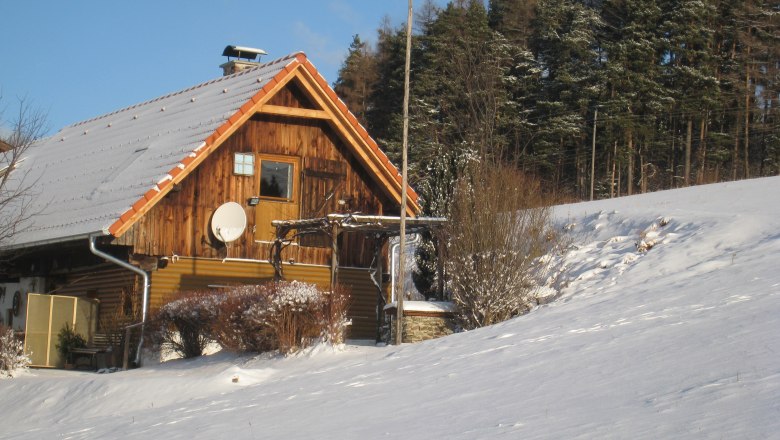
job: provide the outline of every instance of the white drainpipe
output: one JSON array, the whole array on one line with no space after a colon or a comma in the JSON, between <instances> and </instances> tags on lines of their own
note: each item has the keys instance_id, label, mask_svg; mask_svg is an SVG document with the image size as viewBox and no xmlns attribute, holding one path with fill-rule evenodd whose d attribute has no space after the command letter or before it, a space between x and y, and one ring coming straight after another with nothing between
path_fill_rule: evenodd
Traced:
<instances>
[{"instance_id":1,"label":"white drainpipe","mask_svg":"<svg viewBox=\"0 0 780 440\"><path fill-rule=\"evenodd\" d=\"M400 241L395 243L391 247L391 302L397 301L396 294L396 267L398 264L397 262L396 251L400 246ZM421 241L421 234L414 234L414 238L412 240L406 241L406 246L417 244Z\"/></svg>"},{"instance_id":2,"label":"white drainpipe","mask_svg":"<svg viewBox=\"0 0 780 440\"><path fill-rule=\"evenodd\" d=\"M95 255L124 268L132 271L142 276L143 280L142 309L141 330L141 334L136 355L135 362L137 366L141 367L141 353L144 337L144 326L147 316L148 300L150 283L149 278L149 274L145 271L111 255L97 249L95 241L96 237L94 235L89 237L90 247L90 251Z\"/></svg>"}]
</instances>

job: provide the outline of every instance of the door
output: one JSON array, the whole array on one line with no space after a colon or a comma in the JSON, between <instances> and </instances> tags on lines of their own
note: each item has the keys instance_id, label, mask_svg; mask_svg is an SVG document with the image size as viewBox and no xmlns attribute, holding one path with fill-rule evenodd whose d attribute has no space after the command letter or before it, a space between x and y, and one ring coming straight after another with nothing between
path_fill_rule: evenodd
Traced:
<instances>
[{"instance_id":1,"label":"door","mask_svg":"<svg viewBox=\"0 0 780 440\"><path fill-rule=\"evenodd\" d=\"M275 240L275 229L270 222L274 220L300 219L300 159L293 156L265 155L259 155L257 167L259 171L259 187L258 192L260 200L256 208L256 221L255 240L269 242Z\"/></svg>"}]
</instances>

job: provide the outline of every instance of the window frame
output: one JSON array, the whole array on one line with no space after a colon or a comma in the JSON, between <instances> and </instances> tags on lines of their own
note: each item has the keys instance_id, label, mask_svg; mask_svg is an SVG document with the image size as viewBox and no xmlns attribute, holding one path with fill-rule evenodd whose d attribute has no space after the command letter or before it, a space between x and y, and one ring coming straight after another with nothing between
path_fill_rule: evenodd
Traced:
<instances>
[{"instance_id":1,"label":"window frame","mask_svg":"<svg viewBox=\"0 0 780 440\"><path fill-rule=\"evenodd\" d=\"M233 175L237 176L248 177L254 177L257 173L256 167L258 163L255 152L248 151L250 152L234 152L233 157L234 158L233 163L232 171ZM239 164L237 160L240 155L244 159L251 156L252 160L251 168L250 166L251 174L237 172L236 167L237 165L241 165L242 169L246 169L250 164L243 162Z\"/></svg>"},{"instance_id":2,"label":"window frame","mask_svg":"<svg viewBox=\"0 0 780 440\"><path fill-rule=\"evenodd\" d=\"M286 203L293 203L297 201L300 182L299 174L300 164L300 159L296 156L291 156L267 154L258 154L255 166L257 169L257 193L259 198L264 201L268 201ZM291 187L289 193L291 197L281 197L265 196L261 194L262 177L262 164L264 161L282 163L291 165L291 170L289 178Z\"/></svg>"}]
</instances>

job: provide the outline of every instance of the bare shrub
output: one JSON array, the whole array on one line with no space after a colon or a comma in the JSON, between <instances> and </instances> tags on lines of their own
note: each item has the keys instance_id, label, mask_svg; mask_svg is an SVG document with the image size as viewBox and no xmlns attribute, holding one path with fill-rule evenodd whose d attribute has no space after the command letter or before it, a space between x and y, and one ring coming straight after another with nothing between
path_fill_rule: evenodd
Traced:
<instances>
[{"instance_id":1,"label":"bare shrub","mask_svg":"<svg viewBox=\"0 0 780 440\"><path fill-rule=\"evenodd\" d=\"M510 167L482 162L471 163L457 185L451 209L448 250L446 266L450 279L453 301L457 304L463 328L473 328L494 324L524 313L535 304L536 277L540 264L538 258L548 250L554 237L550 209L544 198L538 181Z\"/></svg>"},{"instance_id":2,"label":"bare shrub","mask_svg":"<svg viewBox=\"0 0 780 440\"><path fill-rule=\"evenodd\" d=\"M184 358L191 358L201 356L205 347L212 341L211 332L216 316L216 312L222 297L210 291L188 291L175 294L172 301L167 303L154 313L149 323L151 343L158 349L164 351L171 351Z\"/></svg>"},{"instance_id":3,"label":"bare shrub","mask_svg":"<svg viewBox=\"0 0 780 440\"><path fill-rule=\"evenodd\" d=\"M31 362L30 358L24 353L24 346L22 341L16 337L12 328L0 325L0 377L13 377L15 373L21 370L27 369Z\"/></svg>"},{"instance_id":4,"label":"bare shrub","mask_svg":"<svg viewBox=\"0 0 780 440\"><path fill-rule=\"evenodd\" d=\"M324 297L322 303L318 320L321 324L322 328L320 333L323 341L335 345L343 343L345 338L347 328L350 324L347 314L351 296L348 288L342 285L337 285L334 291L321 293Z\"/></svg>"},{"instance_id":5,"label":"bare shrub","mask_svg":"<svg viewBox=\"0 0 780 440\"><path fill-rule=\"evenodd\" d=\"M322 294L315 285L298 281L286 282L282 281L274 284L272 293L267 304L253 306L247 312L247 316L258 325L265 326L271 334L280 352L284 354L292 353L308 346L321 335L322 323L320 319L324 302Z\"/></svg>"},{"instance_id":6,"label":"bare shrub","mask_svg":"<svg viewBox=\"0 0 780 440\"><path fill-rule=\"evenodd\" d=\"M347 289L340 287L333 292L322 291L312 284L297 281L287 282L283 281L255 285L239 286L224 290L185 292L179 293L155 313L149 323L151 344L157 349L171 351L185 358L200 356L208 342L217 342L225 349L238 352L264 352L278 349L282 354L289 354L308 346L318 339L333 344L343 343L348 322L347 315L349 296Z\"/></svg>"},{"instance_id":7,"label":"bare shrub","mask_svg":"<svg viewBox=\"0 0 780 440\"><path fill-rule=\"evenodd\" d=\"M224 292L215 292L215 294L223 295L218 307L217 314L211 330L212 337L225 349L237 352L262 352L274 349L276 345L267 327L247 317L248 311L253 308L264 308L269 302L272 291L271 284L236 286Z\"/></svg>"},{"instance_id":8,"label":"bare shrub","mask_svg":"<svg viewBox=\"0 0 780 440\"><path fill-rule=\"evenodd\" d=\"M130 325L140 322L141 318L141 294L137 292L131 293L123 290L120 295L120 301L112 312L101 316L99 322L99 326L101 330L106 336L108 344L108 348L111 358L108 362L110 366L116 366L120 362L116 355L123 352L127 335L125 328ZM131 353L128 353L128 358L134 358L135 344L130 344L130 349Z\"/></svg>"}]
</instances>

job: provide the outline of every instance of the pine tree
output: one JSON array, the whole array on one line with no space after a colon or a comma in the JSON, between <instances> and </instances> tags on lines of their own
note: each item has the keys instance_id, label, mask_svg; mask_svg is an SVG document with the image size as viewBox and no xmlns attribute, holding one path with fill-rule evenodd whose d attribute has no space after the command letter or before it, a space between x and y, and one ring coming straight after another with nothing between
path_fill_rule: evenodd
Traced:
<instances>
[{"instance_id":1,"label":"pine tree","mask_svg":"<svg viewBox=\"0 0 780 440\"><path fill-rule=\"evenodd\" d=\"M377 84L376 61L368 46L356 33L350 46L348 54L338 73L338 77L334 85L334 90L361 123L366 125L366 114L370 105L369 99Z\"/></svg>"},{"instance_id":2,"label":"pine tree","mask_svg":"<svg viewBox=\"0 0 780 440\"><path fill-rule=\"evenodd\" d=\"M626 194L633 194L636 186L637 154L649 145L654 137L657 119L670 105L669 94L661 79L660 65L661 37L658 31L662 11L654 0L606 0L603 5L601 14L605 25L602 37L602 46L604 50L606 91L607 97L604 101L605 113L609 115L608 131L612 136L611 140L618 148L615 159L626 174Z\"/></svg>"},{"instance_id":3,"label":"pine tree","mask_svg":"<svg viewBox=\"0 0 780 440\"><path fill-rule=\"evenodd\" d=\"M400 27L394 30L389 23L388 18L379 29L376 53L376 84L369 97L369 106L366 112L367 126L368 130L393 163L400 168L402 128L403 121L402 116L404 77L405 47L405 27Z\"/></svg>"},{"instance_id":4,"label":"pine tree","mask_svg":"<svg viewBox=\"0 0 780 440\"><path fill-rule=\"evenodd\" d=\"M693 125L698 121L699 137L698 142L696 182L703 183L707 148L707 129L711 111L715 104L719 90L719 85L715 73L718 66L711 50L713 38L714 7L709 1L691 0L669 0L662 3L662 12L660 29L664 43L661 60L668 89L675 98L674 108L682 117L686 130L685 153L683 177L685 185L689 184L692 176L692 161Z\"/></svg>"},{"instance_id":5,"label":"pine tree","mask_svg":"<svg viewBox=\"0 0 780 440\"><path fill-rule=\"evenodd\" d=\"M536 117L545 122L540 125L534 152L538 161L555 175L558 183L564 176L573 176L573 185L582 195L585 188L586 169L582 147L588 133L588 118L596 101L603 93L597 39L597 33L603 25L596 11L580 3L569 0L542 0L538 3L531 45L532 49L543 72L540 89L537 99Z\"/></svg>"},{"instance_id":6,"label":"pine tree","mask_svg":"<svg viewBox=\"0 0 780 440\"><path fill-rule=\"evenodd\" d=\"M533 29L532 25L536 12L537 0L489 0L489 6L488 21L491 28L504 36L509 43L523 49L528 49Z\"/></svg>"}]
</instances>

